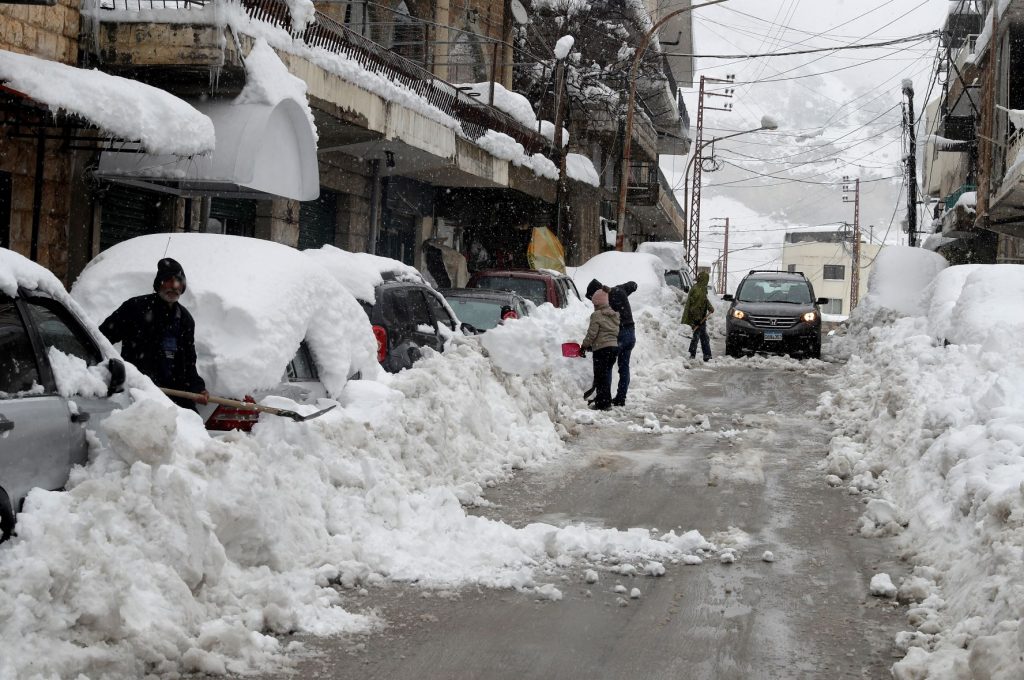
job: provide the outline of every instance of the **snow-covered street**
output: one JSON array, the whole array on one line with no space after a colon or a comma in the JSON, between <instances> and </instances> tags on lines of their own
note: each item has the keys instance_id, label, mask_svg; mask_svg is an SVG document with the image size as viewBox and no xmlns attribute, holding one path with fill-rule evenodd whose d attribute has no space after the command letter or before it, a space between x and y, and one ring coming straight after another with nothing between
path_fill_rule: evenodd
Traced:
<instances>
[{"instance_id":1,"label":"snow-covered street","mask_svg":"<svg viewBox=\"0 0 1024 680\"><path fill-rule=\"evenodd\" d=\"M473 588L430 593L403 586L387 586L370 594L346 596L346 606L378 612L388 627L371 636L319 641L312 646L321 656L298 664L302 677L420 678L424 677L553 678L613 677L739 679L794 677L875 678L886 676L902 616L891 600L870 596L867 586L874 573L903 568L891 553L891 541L865 538L855 532L863 504L844 491L826 487L817 466L829 437L828 426L812 413L833 366L792 361L758 367L732 361L694 369L647 409L622 409L583 433L564 458L484 494L489 504L473 513L519 526L535 523L666 530L693 527L720 548L697 565L675 557L661 561L664 571L643 560L555 562L543 570L543 580L553 582L563 595L556 603L539 594ZM632 432L643 419L658 418L664 430L644 433ZM711 427L690 429L706 417Z\"/></svg>"}]
</instances>

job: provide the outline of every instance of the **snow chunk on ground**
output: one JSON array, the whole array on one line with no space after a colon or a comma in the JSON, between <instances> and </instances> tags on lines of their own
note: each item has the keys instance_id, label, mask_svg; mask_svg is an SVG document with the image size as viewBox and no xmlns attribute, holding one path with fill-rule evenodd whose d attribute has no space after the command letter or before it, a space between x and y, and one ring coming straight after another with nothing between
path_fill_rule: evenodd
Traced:
<instances>
[{"instance_id":1,"label":"snow chunk on ground","mask_svg":"<svg viewBox=\"0 0 1024 680\"><path fill-rule=\"evenodd\" d=\"M885 573L879 573L872 577L870 584L870 593L875 596L889 598L895 598L898 591L894 584L893 584L889 575Z\"/></svg>"}]
</instances>

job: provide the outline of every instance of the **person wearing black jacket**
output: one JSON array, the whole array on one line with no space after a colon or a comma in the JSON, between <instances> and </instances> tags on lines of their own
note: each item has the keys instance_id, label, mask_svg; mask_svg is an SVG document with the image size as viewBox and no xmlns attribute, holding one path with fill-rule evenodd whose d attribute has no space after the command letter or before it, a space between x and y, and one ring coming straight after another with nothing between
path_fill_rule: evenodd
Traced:
<instances>
[{"instance_id":1,"label":"person wearing black jacket","mask_svg":"<svg viewBox=\"0 0 1024 680\"><path fill-rule=\"evenodd\" d=\"M637 290L637 284L631 281L612 287L605 286L594 278L588 285L586 293L587 299L592 299L593 294L598 290L603 290L608 293L610 308L619 313L620 325L618 337L618 353L617 357L619 378L615 397L611 400L614 406L623 406L626 400L630 378L630 357L636 342L635 325L628 297Z\"/></svg>"},{"instance_id":2,"label":"person wearing black jacket","mask_svg":"<svg viewBox=\"0 0 1024 680\"><path fill-rule=\"evenodd\" d=\"M163 258L158 263L156 276L153 283L154 293L128 299L100 325L100 330L111 343L122 342L121 356L133 364L158 386L198 393L203 396L197 402L205 405L209 396L203 379L196 370L195 325L192 315L177 301L186 289L186 279L181 265L172 258ZM195 405L191 400L171 399L180 406L195 410Z\"/></svg>"}]
</instances>

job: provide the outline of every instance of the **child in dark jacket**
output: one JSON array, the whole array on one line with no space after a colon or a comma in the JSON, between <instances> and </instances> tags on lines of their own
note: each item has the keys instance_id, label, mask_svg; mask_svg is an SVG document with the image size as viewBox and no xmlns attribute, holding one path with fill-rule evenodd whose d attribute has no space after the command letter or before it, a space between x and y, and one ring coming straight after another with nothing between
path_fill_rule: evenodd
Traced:
<instances>
[{"instance_id":1,"label":"child in dark jacket","mask_svg":"<svg viewBox=\"0 0 1024 680\"><path fill-rule=\"evenodd\" d=\"M582 351L593 351L593 362L594 384L596 388L596 398L592 408L599 410L609 410L612 404L611 390L612 370L618 354L619 314L610 308L607 293L599 289L591 298L596 310L591 315L587 333L581 344Z\"/></svg>"}]
</instances>

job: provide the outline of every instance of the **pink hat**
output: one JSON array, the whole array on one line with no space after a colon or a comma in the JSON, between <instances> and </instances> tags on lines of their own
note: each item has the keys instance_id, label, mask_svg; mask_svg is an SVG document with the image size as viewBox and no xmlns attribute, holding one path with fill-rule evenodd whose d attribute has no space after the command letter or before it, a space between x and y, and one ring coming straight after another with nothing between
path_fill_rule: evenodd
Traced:
<instances>
[{"instance_id":1,"label":"pink hat","mask_svg":"<svg viewBox=\"0 0 1024 680\"><path fill-rule=\"evenodd\" d=\"M608 304L609 300L608 295L605 291L601 290L597 290L592 297L592 301L595 307L603 306Z\"/></svg>"}]
</instances>

